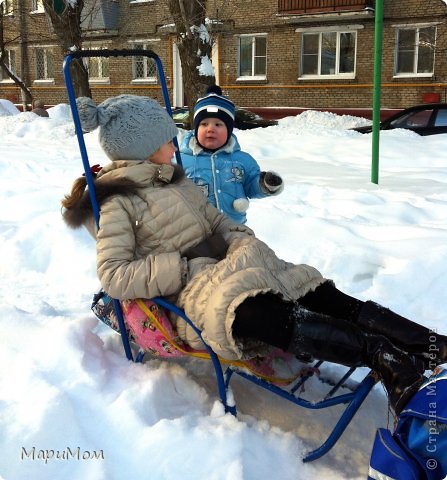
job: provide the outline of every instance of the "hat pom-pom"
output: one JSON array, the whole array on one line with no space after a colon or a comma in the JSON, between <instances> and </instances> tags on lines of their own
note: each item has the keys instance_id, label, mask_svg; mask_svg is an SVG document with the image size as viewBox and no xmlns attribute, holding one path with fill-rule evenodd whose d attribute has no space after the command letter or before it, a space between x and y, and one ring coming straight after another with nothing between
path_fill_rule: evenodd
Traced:
<instances>
[{"instance_id":1,"label":"hat pom-pom","mask_svg":"<svg viewBox=\"0 0 447 480\"><path fill-rule=\"evenodd\" d=\"M248 210L249 204L249 200L245 198L239 198L233 201L233 209L239 213L244 213Z\"/></svg>"},{"instance_id":2,"label":"hat pom-pom","mask_svg":"<svg viewBox=\"0 0 447 480\"><path fill-rule=\"evenodd\" d=\"M92 131L96 129L99 124L98 113L98 109L96 105L92 99L88 97L79 97L76 101L78 111L83 131L87 133Z\"/></svg>"},{"instance_id":3,"label":"hat pom-pom","mask_svg":"<svg viewBox=\"0 0 447 480\"><path fill-rule=\"evenodd\" d=\"M206 95L212 94L216 94L222 96L223 94L221 87L215 84L208 86L205 92Z\"/></svg>"}]
</instances>

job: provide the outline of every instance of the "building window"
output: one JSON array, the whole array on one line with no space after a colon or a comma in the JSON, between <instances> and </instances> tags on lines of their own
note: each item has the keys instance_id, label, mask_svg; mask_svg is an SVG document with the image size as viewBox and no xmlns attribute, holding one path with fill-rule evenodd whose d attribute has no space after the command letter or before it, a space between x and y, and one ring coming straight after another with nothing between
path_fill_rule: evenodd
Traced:
<instances>
[{"instance_id":1,"label":"building window","mask_svg":"<svg viewBox=\"0 0 447 480\"><path fill-rule=\"evenodd\" d=\"M356 32L328 31L327 32L303 33L302 38L301 73L301 77L312 77L333 76L354 77L355 73L356 45Z\"/></svg>"},{"instance_id":2,"label":"building window","mask_svg":"<svg viewBox=\"0 0 447 480\"><path fill-rule=\"evenodd\" d=\"M9 69L12 73L16 74L16 54L15 50L5 50L5 55L4 60L5 64ZM12 82L12 80L4 70L2 65L2 67L0 67L0 81L5 82Z\"/></svg>"},{"instance_id":3,"label":"building window","mask_svg":"<svg viewBox=\"0 0 447 480\"><path fill-rule=\"evenodd\" d=\"M44 11L43 0L32 0L32 11L34 12L38 12L43 13Z\"/></svg>"},{"instance_id":4,"label":"building window","mask_svg":"<svg viewBox=\"0 0 447 480\"><path fill-rule=\"evenodd\" d=\"M436 26L424 26L426 27L408 28L397 28L395 74L397 76L429 76L433 75L435 50Z\"/></svg>"},{"instance_id":5,"label":"building window","mask_svg":"<svg viewBox=\"0 0 447 480\"><path fill-rule=\"evenodd\" d=\"M239 39L239 78L262 79L266 79L266 70L267 52L266 47L267 43L267 39L265 35L261 36L241 36Z\"/></svg>"},{"instance_id":6,"label":"building window","mask_svg":"<svg viewBox=\"0 0 447 480\"><path fill-rule=\"evenodd\" d=\"M13 0L4 0L2 6L3 4L3 15L13 15Z\"/></svg>"},{"instance_id":7,"label":"building window","mask_svg":"<svg viewBox=\"0 0 447 480\"><path fill-rule=\"evenodd\" d=\"M88 71L89 78L89 82L95 83L102 82L109 82L109 57L84 57L84 63ZM89 47L90 50L99 50L103 47Z\"/></svg>"},{"instance_id":8,"label":"building window","mask_svg":"<svg viewBox=\"0 0 447 480\"><path fill-rule=\"evenodd\" d=\"M152 58L145 56L141 55L132 57L133 61L132 66L132 77L134 82L146 82L157 83L157 67L155 62ZM134 49L145 50L152 49L146 44L134 44L133 47Z\"/></svg>"},{"instance_id":9,"label":"building window","mask_svg":"<svg viewBox=\"0 0 447 480\"><path fill-rule=\"evenodd\" d=\"M36 80L54 80L54 62L52 50L49 48L35 48L36 73Z\"/></svg>"}]
</instances>

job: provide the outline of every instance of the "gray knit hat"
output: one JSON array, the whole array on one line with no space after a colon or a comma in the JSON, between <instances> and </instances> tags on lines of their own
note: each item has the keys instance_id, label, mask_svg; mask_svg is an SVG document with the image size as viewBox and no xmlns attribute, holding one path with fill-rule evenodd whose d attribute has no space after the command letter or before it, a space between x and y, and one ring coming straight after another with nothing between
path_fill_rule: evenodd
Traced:
<instances>
[{"instance_id":1,"label":"gray knit hat","mask_svg":"<svg viewBox=\"0 0 447 480\"><path fill-rule=\"evenodd\" d=\"M92 99L85 97L80 97L76 101L82 128L84 132L89 132L99 127L99 138L100 144L109 158L113 160L144 160L149 157L164 144L174 138L178 132L174 122L165 110L155 101L149 97L130 95L120 95L106 100L97 106Z\"/></svg>"}]
</instances>

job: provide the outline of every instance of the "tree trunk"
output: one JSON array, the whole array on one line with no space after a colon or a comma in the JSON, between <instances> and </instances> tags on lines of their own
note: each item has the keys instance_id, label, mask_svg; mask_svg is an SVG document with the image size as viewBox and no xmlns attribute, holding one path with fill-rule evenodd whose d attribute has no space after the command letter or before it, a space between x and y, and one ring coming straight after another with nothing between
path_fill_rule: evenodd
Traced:
<instances>
[{"instance_id":1,"label":"tree trunk","mask_svg":"<svg viewBox=\"0 0 447 480\"><path fill-rule=\"evenodd\" d=\"M177 36L176 41L179 50L179 54L182 67L184 93L186 102L191 111L196 101L196 100L204 94L206 87L215 82L215 75L201 74L199 68L207 57L211 62L212 42L205 27L206 7L206 0L201 2L184 0L168 0L168 6L176 27Z\"/></svg>"},{"instance_id":2,"label":"tree trunk","mask_svg":"<svg viewBox=\"0 0 447 480\"><path fill-rule=\"evenodd\" d=\"M179 54L182 66L183 84L185 95L186 105L193 106L198 98L204 95L207 86L214 83L214 77L200 75L198 68L201 63L201 58L196 55L197 50L198 52L197 37L190 39L182 39L181 43L178 43Z\"/></svg>"},{"instance_id":3,"label":"tree trunk","mask_svg":"<svg viewBox=\"0 0 447 480\"><path fill-rule=\"evenodd\" d=\"M62 2L53 2L53 0L43 0L44 8L51 21L55 35L59 38L62 55L66 56L70 51L82 49L81 15L84 5L84 0L79 0L75 3L71 2L66 4ZM90 97L92 96L88 80L88 72L82 60L80 59L74 59L70 65L70 71L75 97L85 96Z\"/></svg>"},{"instance_id":4,"label":"tree trunk","mask_svg":"<svg viewBox=\"0 0 447 480\"><path fill-rule=\"evenodd\" d=\"M92 97L91 90L89 84L88 72L84 65L81 59L72 59L70 66L70 74L76 98L81 97Z\"/></svg>"},{"instance_id":5,"label":"tree trunk","mask_svg":"<svg viewBox=\"0 0 447 480\"><path fill-rule=\"evenodd\" d=\"M4 52L0 52L0 65L4 67L4 70L8 76L21 90L23 93L24 98L26 103L32 103L32 94L31 92L24 82L12 72L9 68L4 62Z\"/></svg>"},{"instance_id":6,"label":"tree trunk","mask_svg":"<svg viewBox=\"0 0 447 480\"><path fill-rule=\"evenodd\" d=\"M0 4L0 64L8 76L21 90L24 98L24 103L32 103L32 96L31 92L23 80L18 77L15 73L10 70L9 65L6 64L5 59L5 44L4 40L3 19L3 4ZM22 9L20 4L19 6L20 10L18 15L22 15Z\"/></svg>"}]
</instances>

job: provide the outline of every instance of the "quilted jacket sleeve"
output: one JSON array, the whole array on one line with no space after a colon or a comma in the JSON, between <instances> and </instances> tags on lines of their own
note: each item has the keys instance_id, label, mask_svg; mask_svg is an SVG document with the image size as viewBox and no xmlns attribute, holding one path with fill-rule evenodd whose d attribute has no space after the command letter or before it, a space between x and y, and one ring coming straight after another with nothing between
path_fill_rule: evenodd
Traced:
<instances>
[{"instance_id":1,"label":"quilted jacket sleeve","mask_svg":"<svg viewBox=\"0 0 447 480\"><path fill-rule=\"evenodd\" d=\"M127 198L120 196L115 196L102 205L101 212L100 225L97 236L97 272L103 288L111 296L120 300L138 298L147 298L177 294L182 289L182 276L185 266L178 252L159 253L155 255L149 254L143 258L135 260L135 238L131 204Z\"/></svg>"}]
</instances>

